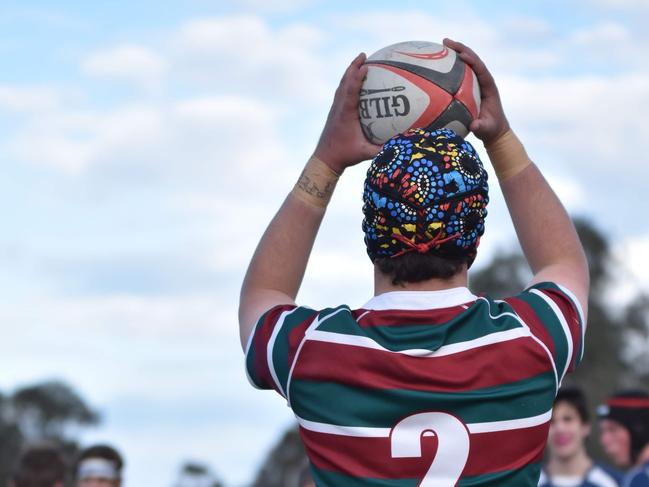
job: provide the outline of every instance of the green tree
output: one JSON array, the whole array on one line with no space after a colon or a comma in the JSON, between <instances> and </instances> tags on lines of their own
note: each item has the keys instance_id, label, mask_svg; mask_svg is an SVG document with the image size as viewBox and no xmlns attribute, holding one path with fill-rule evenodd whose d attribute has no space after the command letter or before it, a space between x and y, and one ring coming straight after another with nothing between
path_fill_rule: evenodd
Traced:
<instances>
[{"instance_id":1,"label":"green tree","mask_svg":"<svg viewBox=\"0 0 649 487\"><path fill-rule=\"evenodd\" d=\"M41 383L20 388L10 395L0 395L0 485L5 485L22 449L26 444L41 441L48 441L60 446L64 455L69 459L78 451L78 444L74 437L79 428L99 423L99 415L85 403L81 396L69 386L59 381L47 381Z\"/></svg>"},{"instance_id":2,"label":"green tree","mask_svg":"<svg viewBox=\"0 0 649 487\"><path fill-rule=\"evenodd\" d=\"M188 461L182 465L180 472L178 481L176 482L175 487L224 487L224 485L217 479L208 466L198 462Z\"/></svg>"},{"instance_id":3,"label":"green tree","mask_svg":"<svg viewBox=\"0 0 649 487\"><path fill-rule=\"evenodd\" d=\"M268 455L266 460L259 471L254 483L252 487L280 487L293 486L297 485L298 479L301 469L306 461L306 457L304 447L296 428L291 428L284 435Z\"/></svg>"}]
</instances>

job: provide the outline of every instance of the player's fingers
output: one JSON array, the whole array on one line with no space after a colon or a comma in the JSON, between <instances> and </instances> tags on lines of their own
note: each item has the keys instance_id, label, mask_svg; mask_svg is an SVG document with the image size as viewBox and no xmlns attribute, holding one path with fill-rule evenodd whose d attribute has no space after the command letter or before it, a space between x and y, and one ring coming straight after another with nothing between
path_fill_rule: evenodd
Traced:
<instances>
[{"instance_id":1,"label":"player's fingers","mask_svg":"<svg viewBox=\"0 0 649 487\"><path fill-rule=\"evenodd\" d=\"M356 110L360 99L360 91L364 80L368 70L368 66L361 63L362 64L352 64L353 69L349 74L349 78L345 81L343 86L344 102L344 109Z\"/></svg>"},{"instance_id":2,"label":"player's fingers","mask_svg":"<svg viewBox=\"0 0 649 487\"><path fill-rule=\"evenodd\" d=\"M360 53L352 61L345 71L341 79L335 94L334 98L338 99L342 96L347 96L348 94L350 81L354 78L356 73L360 67L362 67L366 57L364 53Z\"/></svg>"}]
</instances>

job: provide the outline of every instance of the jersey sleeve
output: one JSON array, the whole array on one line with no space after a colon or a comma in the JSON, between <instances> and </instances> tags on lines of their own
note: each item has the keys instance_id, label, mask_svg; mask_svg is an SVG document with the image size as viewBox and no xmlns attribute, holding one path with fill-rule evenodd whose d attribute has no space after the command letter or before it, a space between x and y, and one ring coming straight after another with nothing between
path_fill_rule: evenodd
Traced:
<instances>
[{"instance_id":1,"label":"jersey sleeve","mask_svg":"<svg viewBox=\"0 0 649 487\"><path fill-rule=\"evenodd\" d=\"M261 389L273 389L286 398L286 385L293 360L307 329L314 321L318 312L310 308L291 305L281 305L273 308L260 317L250 336L246 350L246 370L249 380L254 387Z\"/></svg>"},{"instance_id":2,"label":"jersey sleeve","mask_svg":"<svg viewBox=\"0 0 649 487\"><path fill-rule=\"evenodd\" d=\"M528 327L533 335L542 342L552 355L556 369L559 382L580 363L583 355L585 324L583 311L580 304L576 298L568 289L551 282L542 282L534 285L514 297L505 300Z\"/></svg>"}]
</instances>

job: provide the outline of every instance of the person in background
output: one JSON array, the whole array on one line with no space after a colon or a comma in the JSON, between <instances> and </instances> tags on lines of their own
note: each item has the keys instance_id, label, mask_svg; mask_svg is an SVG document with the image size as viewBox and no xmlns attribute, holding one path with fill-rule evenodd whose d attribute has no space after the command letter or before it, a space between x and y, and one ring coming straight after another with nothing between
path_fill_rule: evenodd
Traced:
<instances>
[{"instance_id":1,"label":"person in background","mask_svg":"<svg viewBox=\"0 0 649 487\"><path fill-rule=\"evenodd\" d=\"M623 474L592 460L586 450L585 441L591 431L590 422L586 398L582 391L576 388L563 388L559 392L555 401L548 435L549 462L543 468L539 482L539 487L618 487Z\"/></svg>"},{"instance_id":2,"label":"person in background","mask_svg":"<svg viewBox=\"0 0 649 487\"><path fill-rule=\"evenodd\" d=\"M50 445L41 445L29 447L22 453L9 483L9 487L63 487L65 476L65 464L61 454L56 446Z\"/></svg>"},{"instance_id":3,"label":"person in background","mask_svg":"<svg viewBox=\"0 0 649 487\"><path fill-rule=\"evenodd\" d=\"M622 487L649 487L649 394L641 390L629 390L616 393L603 405L598 408L598 416L600 420L600 441L606 453L619 468L631 468L622 482Z\"/></svg>"},{"instance_id":4,"label":"person in background","mask_svg":"<svg viewBox=\"0 0 649 487\"><path fill-rule=\"evenodd\" d=\"M120 487L122 480L122 470L124 462L118 451L107 445L96 445L85 449L79 455L76 466L76 487Z\"/></svg>"}]
</instances>

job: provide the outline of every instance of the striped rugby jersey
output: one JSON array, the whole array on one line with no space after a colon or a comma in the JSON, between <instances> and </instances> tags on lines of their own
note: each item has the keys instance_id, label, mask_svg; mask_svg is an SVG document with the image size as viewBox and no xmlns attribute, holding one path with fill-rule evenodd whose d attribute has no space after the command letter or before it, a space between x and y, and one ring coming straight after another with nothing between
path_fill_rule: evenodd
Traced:
<instances>
[{"instance_id":1,"label":"striped rugby jersey","mask_svg":"<svg viewBox=\"0 0 649 487\"><path fill-rule=\"evenodd\" d=\"M375 297L357 311L344 305L319 311L299 306L276 306L261 317L252 333L246 351L246 368L250 382L260 389L273 389L286 398L296 416L317 486L537 486L555 393L564 375L578 364L583 352L583 313L571 292L552 283L541 283L503 301L475 296L465 287L431 292L390 292Z\"/></svg>"}]
</instances>

